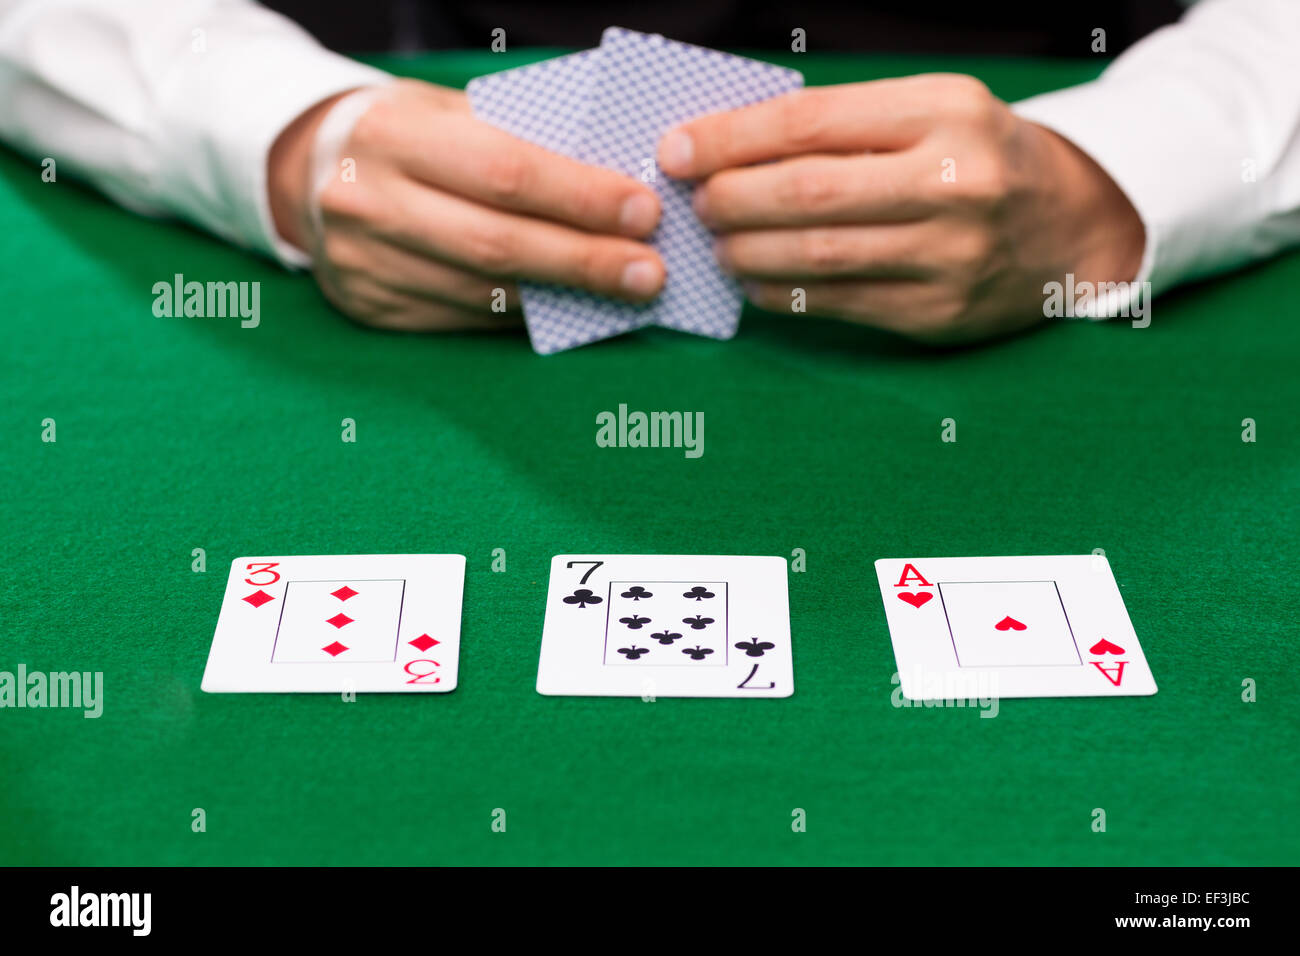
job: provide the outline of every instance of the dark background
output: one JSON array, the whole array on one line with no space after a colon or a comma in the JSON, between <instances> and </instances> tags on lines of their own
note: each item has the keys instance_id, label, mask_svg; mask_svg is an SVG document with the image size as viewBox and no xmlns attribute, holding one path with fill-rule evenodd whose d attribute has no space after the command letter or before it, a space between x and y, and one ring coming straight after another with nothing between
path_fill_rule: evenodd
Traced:
<instances>
[{"instance_id":1,"label":"dark background","mask_svg":"<svg viewBox=\"0 0 1300 956\"><path fill-rule=\"evenodd\" d=\"M470 2L427 0L271 0L265 4L290 16L332 49L351 52L402 51L455 48L487 48L493 28L504 27L508 46L589 47L597 45L604 27L616 25L710 46L740 49L789 49L792 28L805 28L809 51L974 53L1091 57L1092 30L1106 29L1107 54L1114 55L1156 27L1175 21L1183 8L1174 0L1089 0L1085 2L1010 3L930 0L862 0L857 3L778 0L569 0L563 3L541 3L524 0L477 0Z\"/></svg>"}]
</instances>

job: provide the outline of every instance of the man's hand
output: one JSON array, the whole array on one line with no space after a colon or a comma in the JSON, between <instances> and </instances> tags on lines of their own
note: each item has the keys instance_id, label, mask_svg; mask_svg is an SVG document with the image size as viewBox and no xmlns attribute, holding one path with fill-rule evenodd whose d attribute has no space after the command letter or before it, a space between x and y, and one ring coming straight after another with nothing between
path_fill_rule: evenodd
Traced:
<instances>
[{"instance_id":1,"label":"man's hand","mask_svg":"<svg viewBox=\"0 0 1300 956\"><path fill-rule=\"evenodd\" d=\"M664 264L649 246L634 240L651 234L659 217L659 201L648 187L627 177L579 163L518 139L473 118L461 92L412 81L394 83L358 121L340 155L355 160L355 182L333 179L320 193L323 235L313 235L309 223L311 147L321 120L337 97L309 110L281 134L272 150L268 170L271 208L281 236L313 254L315 275L328 298L355 319L380 327L413 330L496 327L518 323L516 279L532 279L574 286L632 301L651 299L664 284ZM492 312L495 289L504 288L511 313Z\"/></svg>"},{"instance_id":2,"label":"man's hand","mask_svg":"<svg viewBox=\"0 0 1300 956\"><path fill-rule=\"evenodd\" d=\"M1043 318L1044 283L1073 272L1077 281L1128 281L1135 278L1144 248L1144 227L1130 203L1104 171L1070 143L1043 128L1018 118L978 81L968 76L936 74L798 91L748 108L703 117L666 134L659 147L659 165L671 177L703 179L695 194L696 213L721 236L716 250L722 266L745 280L755 303L774 311L790 311L794 287L805 289L807 311L877 326L928 342L964 342L1027 326Z\"/></svg>"}]
</instances>

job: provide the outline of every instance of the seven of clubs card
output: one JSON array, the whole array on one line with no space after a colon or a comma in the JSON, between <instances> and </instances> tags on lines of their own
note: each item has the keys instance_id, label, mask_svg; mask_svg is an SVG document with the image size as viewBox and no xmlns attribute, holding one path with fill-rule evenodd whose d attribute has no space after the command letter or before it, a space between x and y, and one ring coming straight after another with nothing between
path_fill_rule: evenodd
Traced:
<instances>
[{"instance_id":1,"label":"seven of clubs card","mask_svg":"<svg viewBox=\"0 0 1300 956\"><path fill-rule=\"evenodd\" d=\"M251 557L234 560L201 687L206 692L445 692L456 689L465 558L459 554Z\"/></svg>"},{"instance_id":2,"label":"seven of clubs card","mask_svg":"<svg viewBox=\"0 0 1300 956\"><path fill-rule=\"evenodd\" d=\"M988 698L1151 695L1158 691L1106 558L1099 555L1068 556L881 559L875 563L904 696L913 700Z\"/></svg>"},{"instance_id":3,"label":"seven of clubs card","mask_svg":"<svg viewBox=\"0 0 1300 956\"><path fill-rule=\"evenodd\" d=\"M537 692L548 695L674 697L787 697L793 692L786 563L781 557L743 556L571 555L552 558L537 684Z\"/></svg>"}]
</instances>

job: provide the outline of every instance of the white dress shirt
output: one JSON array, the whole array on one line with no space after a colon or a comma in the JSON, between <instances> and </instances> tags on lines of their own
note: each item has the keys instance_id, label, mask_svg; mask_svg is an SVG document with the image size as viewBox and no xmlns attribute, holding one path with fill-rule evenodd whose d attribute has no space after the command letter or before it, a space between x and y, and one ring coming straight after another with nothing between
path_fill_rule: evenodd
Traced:
<instances>
[{"instance_id":1,"label":"white dress shirt","mask_svg":"<svg viewBox=\"0 0 1300 956\"><path fill-rule=\"evenodd\" d=\"M1138 281L1149 281L1156 295L1180 282L1230 269L1300 242L1300 0L1202 0L1177 23L1156 31L1127 50L1094 82L1034 97L1014 105L1016 114L1058 132L1091 156L1127 195L1146 227L1146 247Z\"/></svg>"},{"instance_id":2,"label":"white dress shirt","mask_svg":"<svg viewBox=\"0 0 1300 956\"><path fill-rule=\"evenodd\" d=\"M35 158L53 157L60 176L66 171L90 182L127 208L147 215L180 217L237 244L271 255L286 265L309 265L308 257L276 234L267 196L267 156L277 136L294 118L316 103L344 90L391 81L390 75L325 50L292 21L246 0L0 0L0 139Z\"/></svg>"},{"instance_id":3,"label":"white dress shirt","mask_svg":"<svg viewBox=\"0 0 1300 956\"><path fill-rule=\"evenodd\" d=\"M84 178L124 205L143 214L177 216L294 267L310 260L276 234L270 214L266 181L267 155L278 134L305 109L340 91L390 82L389 75L325 50L289 20L245 0L0 0L0 138L35 158L53 157L60 168ZM1300 0L1202 0L1179 22L1145 38L1118 58L1098 81L1032 98L1013 107L1019 115L1053 129L1090 154L1124 191L1147 227L1147 245L1138 281L1150 281L1155 293L1188 279L1228 269L1300 241Z\"/></svg>"}]
</instances>

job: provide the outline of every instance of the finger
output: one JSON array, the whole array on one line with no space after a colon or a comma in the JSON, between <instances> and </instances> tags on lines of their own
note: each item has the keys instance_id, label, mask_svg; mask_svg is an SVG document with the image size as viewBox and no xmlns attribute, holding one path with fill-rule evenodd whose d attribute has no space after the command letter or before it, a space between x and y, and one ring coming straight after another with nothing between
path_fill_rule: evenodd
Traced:
<instances>
[{"instance_id":1,"label":"finger","mask_svg":"<svg viewBox=\"0 0 1300 956\"><path fill-rule=\"evenodd\" d=\"M794 306L797 301L803 313L845 319L865 325L915 336L923 329L932 328L948 317L934 287L929 283L911 280L842 280L809 283L798 287L789 282L771 281L747 282L744 287L749 300L761 308L775 313L794 314ZM801 289L796 297L795 288Z\"/></svg>"},{"instance_id":2,"label":"finger","mask_svg":"<svg viewBox=\"0 0 1300 956\"><path fill-rule=\"evenodd\" d=\"M695 189L694 208L698 217L715 231L848 223L899 222L918 219L933 213L939 207L928 178L936 178L918 169L911 152L851 156L814 156L794 158L763 165L720 170Z\"/></svg>"},{"instance_id":3,"label":"finger","mask_svg":"<svg viewBox=\"0 0 1300 956\"><path fill-rule=\"evenodd\" d=\"M581 163L517 138L468 115L442 113L437 123L411 124L408 117L401 132L390 136L390 147L399 167L416 179L503 210L550 219L593 232L638 237L650 235L658 221L661 206L654 192L646 185L607 169Z\"/></svg>"},{"instance_id":4,"label":"finger","mask_svg":"<svg viewBox=\"0 0 1300 956\"><path fill-rule=\"evenodd\" d=\"M464 90L446 87L420 80L405 78L396 78L381 91L383 98L392 101L408 101L415 102L428 109L447 110L468 114L472 114L468 96Z\"/></svg>"},{"instance_id":5,"label":"finger","mask_svg":"<svg viewBox=\"0 0 1300 956\"><path fill-rule=\"evenodd\" d=\"M845 277L918 278L930 275L933 270L923 263L924 253L919 248L927 236L920 223L895 225L829 226L802 229L777 229L736 232L721 236L714 245L717 258L724 270L738 276L752 278Z\"/></svg>"},{"instance_id":6,"label":"finger","mask_svg":"<svg viewBox=\"0 0 1300 956\"><path fill-rule=\"evenodd\" d=\"M352 319L367 326L395 331L418 332L471 330L499 330L517 327L521 323L518 314L494 314L461 307L434 299L406 294L365 278L353 279L343 288L318 276L321 289L333 304Z\"/></svg>"},{"instance_id":7,"label":"finger","mask_svg":"<svg viewBox=\"0 0 1300 956\"><path fill-rule=\"evenodd\" d=\"M666 277L664 265L652 248L627 238L594 235L548 221L507 213L407 181L394 189L394 240L409 249L435 257L487 275L527 279L578 287L603 295L644 302L658 293Z\"/></svg>"},{"instance_id":8,"label":"finger","mask_svg":"<svg viewBox=\"0 0 1300 956\"><path fill-rule=\"evenodd\" d=\"M328 267L345 279L364 276L396 291L419 297L431 298L472 310L498 313L519 310L518 288L514 282L490 277L414 252L381 238L345 236L327 239L325 257Z\"/></svg>"},{"instance_id":9,"label":"finger","mask_svg":"<svg viewBox=\"0 0 1300 956\"><path fill-rule=\"evenodd\" d=\"M745 108L707 115L670 130L659 143L658 163L667 174L679 178L701 178L725 168L809 153L827 153L902 149L919 141L935 124L944 87L969 86L978 82L939 76L918 76L798 90Z\"/></svg>"}]
</instances>

